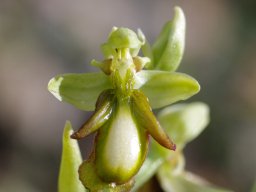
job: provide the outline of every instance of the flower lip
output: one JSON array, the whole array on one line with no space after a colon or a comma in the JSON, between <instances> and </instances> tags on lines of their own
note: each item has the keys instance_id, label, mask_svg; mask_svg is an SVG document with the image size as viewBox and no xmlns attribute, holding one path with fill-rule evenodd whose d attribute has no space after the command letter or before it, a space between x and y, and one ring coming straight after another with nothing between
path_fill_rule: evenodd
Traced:
<instances>
[{"instance_id":1,"label":"flower lip","mask_svg":"<svg viewBox=\"0 0 256 192\"><path fill-rule=\"evenodd\" d=\"M114 182L118 184L124 183L128 181L137 173L145 159L148 149L148 144L149 140L147 131L139 126L134 118L130 104L130 98L124 99L118 99L116 106L108 122L99 130L95 139L95 161L96 171L98 175L103 181L110 182Z\"/></svg>"}]
</instances>

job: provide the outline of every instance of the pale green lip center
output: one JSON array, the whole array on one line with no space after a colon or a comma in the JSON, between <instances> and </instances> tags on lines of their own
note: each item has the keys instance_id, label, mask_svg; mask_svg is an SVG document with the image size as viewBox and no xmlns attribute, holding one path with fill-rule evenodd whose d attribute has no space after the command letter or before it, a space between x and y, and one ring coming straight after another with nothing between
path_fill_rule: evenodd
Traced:
<instances>
[{"instance_id":1,"label":"pale green lip center","mask_svg":"<svg viewBox=\"0 0 256 192\"><path fill-rule=\"evenodd\" d=\"M136 165L138 160L140 156L140 143L138 135L138 131L135 123L131 115L131 112L129 107L125 105L123 107L122 104L119 108L115 118L112 123L108 136L108 140L106 144L104 152L107 164L114 169L118 169L120 168L128 171Z\"/></svg>"}]
</instances>

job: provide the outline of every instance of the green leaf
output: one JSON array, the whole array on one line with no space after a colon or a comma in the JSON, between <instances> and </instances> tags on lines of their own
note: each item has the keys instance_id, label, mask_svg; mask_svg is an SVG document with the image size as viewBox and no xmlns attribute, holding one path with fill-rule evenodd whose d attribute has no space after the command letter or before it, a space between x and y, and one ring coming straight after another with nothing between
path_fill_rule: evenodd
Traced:
<instances>
[{"instance_id":1,"label":"green leaf","mask_svg":"<svg viewBox=\"0 0 256 192\"><path fill-rule=\"evenodd\" d=\"M148 97L150 104L152 108L158 108L166 106L178 101L187 99L198 92L200 91L200 86L196 80L192 77L182 73L171 72L150 70L143 70L135 74L135 89L139 89Z\"/></svg>"},{"instance_id":2,"label":"green leaf","mask_svg":"<svg viewBox=\"0 0 256 192\"><path fill-rule=\"evenodd\" d=\"M154 68L157 69L167 71L175 71L178 67L182 58L184 50L185 38L185 17L183 12L181 8L177 7L175 7L175 14L173 20L170 21L166 23L156 41L152 47L155 65Z\"/></svg>"},{"instance_id":3,"label":"green leaf","mask_svg":"<svg viewBox=\"0 0 256 192\"><path fill-rule=\"evenodd\" d=\"M231 192L231 191L223 189L213 186L206 181L199 177L193 174L188 172L184 172L180 174L173 174L173 172L169 169L171 168L168 163L165 163L159 170L157 174L158 179L162 188L165 192L187 192L189 189L189 192Z\"/></svg>"},{"instance_id":4,"label":"green leaf","mask_svg":"<svg viewBox=\"0 0 256 192\"><path fill-rule=\"evenodd\" d=\"M55 97L61 101L64 101L73 105L81 110L90 111L94 110L96 101L98 97L103 90L111 88L111 83L109 77L100 71L99 73L72 74L67 74L59 75L51 79L48 84L48 89Z\"/></svg>"},{"instance_id":5,"label":"green leaf","mask_svg":"<svg viewBox=\"0 0 256 192\"><path fill-rule=\"evenodd\" d=\"M70 134L71 135L73 131L72 130L71 124L68 120L65 125L63 136L63 143L62 156L60 170L58 184L58 191L61 192L84 192L86 191L82 184L79 180L78 170L79 166L82 162L82 158L81 155L77 141L70 138Z\"/></svg>"},{"instance_id":6,"label":"green leaf","mask_svg":"<svg viewBox=\"0 0 256 192\"><path fill-rule=\"evenodd\" d=\"M122 192L129 191L133 185L134 183L134 181L132 180L126 183L118 185L114 183L108 183L104 182L100 179L96 173L95 167L92 161L90 160L86 161L85 160L81 166L80 165L79 171L79 175L80 179L84 185L85 186L89 189L90 189L90 192Z\"/></svg>"},{"instance_id":7,"label":"green leaf","mask_svg":"<svg viewBox=\"0 0 256 192\"><path fill-rule=\"evenodd\" d=\"M187 104L177 104L166 108L159 112L158 117L158 119L160 123L170 136L172 137L174 141L177 145L178 149L182 149L185 145L188 141L189 142L198 136L204 129L208 124L209 122L209 107L205 104L201 102L193 102L195 103Z\"/></svg>"}]
</instances>

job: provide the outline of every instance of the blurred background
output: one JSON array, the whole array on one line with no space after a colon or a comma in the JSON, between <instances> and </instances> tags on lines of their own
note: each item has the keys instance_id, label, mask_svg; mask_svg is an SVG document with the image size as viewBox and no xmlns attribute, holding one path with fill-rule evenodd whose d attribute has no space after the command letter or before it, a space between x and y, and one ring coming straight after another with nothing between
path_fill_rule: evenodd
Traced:
<instances>
[{"instance_id":1,"label":"blurred background","mask_svg":"<svg viewBox=\"0 0 256 192\"><path fill-rule=\"evenodd\" d=\"M214 184L240 192L249 191L254 182L256 174L256 56L256 1L250 0L241 1L237 0L196 0L192 1L152 0L131 1L119 0L107 0L103 1L81 0L68 1L64 0L0 0L0 156L0 192L57 192L57 179L60 160L62 131L66 120L70 120L76 130L85 120L89 114L78 110L68 104L59 102L47 90L47 82L56 74L76 72L88 72L96 70L88 64L93 59L103 59L99 47L106 40L108 34L113 26L128 27L134 30L141 28L150 42L154 41L164 23L173 17L173 8L176 4L182 7L186 15L187 23L185 54L181 66L178 70L189 74L197 79L200 83L202 88L200 93L186 102L199 101L207 102L211 109L211 122L207 129L194 141L189 144L186 149L187 169L204 177ZM81 142L84 157L89 154L84 146L89 145L93 138Z\"/></svg>"}]
</instances>

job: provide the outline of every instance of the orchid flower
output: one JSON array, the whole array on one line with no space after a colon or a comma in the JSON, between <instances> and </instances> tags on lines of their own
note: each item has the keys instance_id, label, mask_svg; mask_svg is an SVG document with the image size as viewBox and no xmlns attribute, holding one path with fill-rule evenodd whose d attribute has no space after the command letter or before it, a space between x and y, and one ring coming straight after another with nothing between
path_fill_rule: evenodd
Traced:
<instances>
[{"instance_id":1,"label":"orchid flower","mask_svg":"<svg viewBox=\"0 0 256 192\"><path fill-rule=\"evenodd\" d=\"M159 123L152 110L166 106L178 101L187 99L198 92L200 87L197 81L188 75L182 73L174 72L177 68L183 55L184 43L185 18L180 8L175 8L175 18L166 24L155 43L151 48L140 29L137 34L128 28L113 28L107 40L101 47L104 57L103 61L92 60L92 65L101 69L102 72L78 74L67 74L59 75L51 79L48 85L49 91L58 99L69 103L82 110L89 111L94 111L90 118L75 132L70 137L74 139L81 139L91 134L96 132L95 140L92 152L88 160L86 160L80 165L79 172L79 176L84 186L92 191L98 191L107 186L111 189L116 189L120 188L129 190L133 184L133 179L142 165L147 155L150 136L163 147L171 150L175 150L176 146ZM140 48L144 54L144 57L138 56Z\"/></svg>"}]
</instances>

